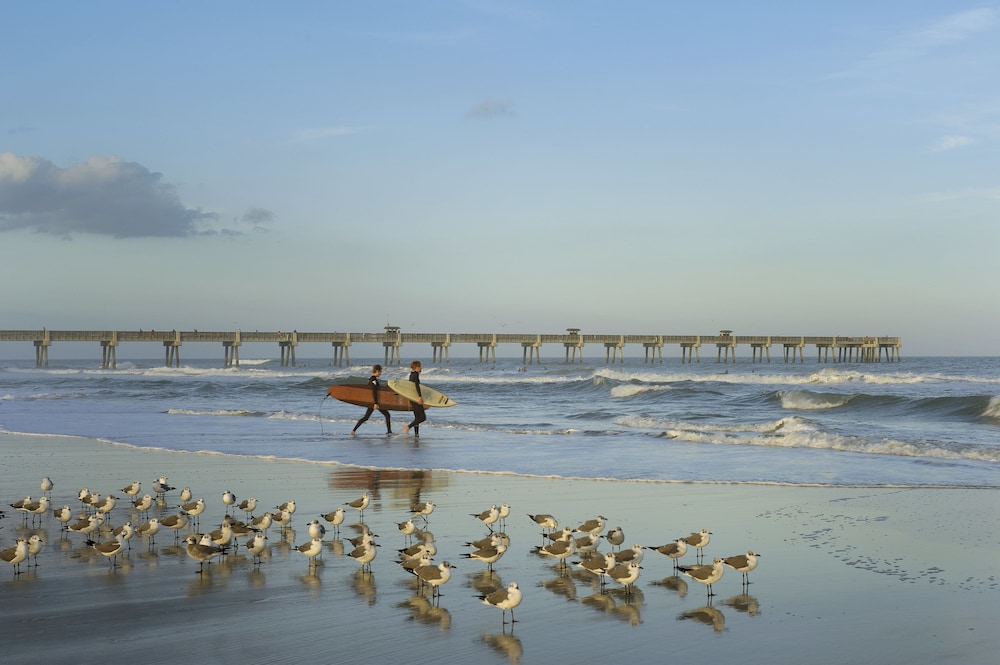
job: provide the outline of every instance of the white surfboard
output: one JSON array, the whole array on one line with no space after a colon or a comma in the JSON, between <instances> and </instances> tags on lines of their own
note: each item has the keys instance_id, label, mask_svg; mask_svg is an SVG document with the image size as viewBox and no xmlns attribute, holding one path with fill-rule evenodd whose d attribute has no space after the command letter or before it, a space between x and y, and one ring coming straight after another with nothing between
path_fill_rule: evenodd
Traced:
<instances>
[{"instance_id":1,"label":"white surfboard","mask_svg":"<svg viewBox=\"0 0 1000 665\"><path fill-rule=\"evenodd\" d=\"M456 405L455 401L440 392L421 383L420 385L421 393L419 397L416 390L416 384L407 380L391 379L386 382L387 386L393 391L414 402L421 396L425 407L448 407Z\"/></svg>"}]
</instances>

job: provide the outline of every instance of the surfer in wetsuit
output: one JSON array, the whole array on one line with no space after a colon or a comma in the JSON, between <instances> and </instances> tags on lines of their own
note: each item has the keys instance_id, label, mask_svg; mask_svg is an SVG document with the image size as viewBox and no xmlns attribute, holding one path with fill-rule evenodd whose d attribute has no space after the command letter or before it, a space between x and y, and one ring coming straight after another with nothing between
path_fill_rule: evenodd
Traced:
<instances>
[{"instance_id":1,"label":"surfer in wetsuit","mask_svg":"<svg viewBox=\"0 0 1000 665\"><path fill-rule=\"evenodd\" d=\"M379 377L382 371L382 366L377 364L373 366L372 375L368 380L368 385L372 388L373 402L361 419L356 424L352 430L350 435L355 435L356 431L363 423L367 421L376 409L384 416L387 432L387 434L392 434L390 414L388 410L380 408L379 403L379 394L380 384Z\"/></svg>"},{"instance_id":2,"label":"surfer in wetsuit","mask_svg":"<svg viewBox=\"0 0 1000 665\"><path fill-rule=\"evenodd\" d=\"M414 418L412 422L404 426L403 430L406 434L412 427L415 437L419 437L419 425L426 420L425 410L421 392L419 374L422 368L420 361L413 361L411 364L411 372L408 380L415 384L418 397L417 401L411 401L414 413Z\"/></svg>"}]
</instances>

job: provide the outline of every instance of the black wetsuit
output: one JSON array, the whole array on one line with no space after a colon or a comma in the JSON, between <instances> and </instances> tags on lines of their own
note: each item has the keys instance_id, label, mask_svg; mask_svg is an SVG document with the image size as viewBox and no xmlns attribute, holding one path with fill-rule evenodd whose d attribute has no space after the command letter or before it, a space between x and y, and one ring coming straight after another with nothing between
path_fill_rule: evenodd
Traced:
<instances>
[{"instance_id":1,"label":"black wetsuit","mask_svg":"<svg viewBox=\"0 0 1000 665\"><path fill-rule=\"evenodd\" d=\"M414 413L414 420L407 426L413 430L415 436L419 436L419 424L426 421L425 407L417 402L411 401ZM409 377L409 381L415 384L418 396L422 396L420 384L419 372L411 371Z\"/></svg>"},{"instance_id":2,"label":"black wetsuit","mask_svg":"<svg viewBox=\"0 0 1000 665\"><path fill-rule=\"evenodd\" d=\"M373 400L373 404L379 404L379 394L380 382L377 376L373 375L369 378L368 383L372 387ZM367 410L363 417L357 422L352 431L356 431L361 425L368 420L375 410L373 406L367 408ZM384 416L386 425L387 433L391 435L391 419L389 411L385 409L379 409L380 413Z\"/></svg>"}]
</instances>

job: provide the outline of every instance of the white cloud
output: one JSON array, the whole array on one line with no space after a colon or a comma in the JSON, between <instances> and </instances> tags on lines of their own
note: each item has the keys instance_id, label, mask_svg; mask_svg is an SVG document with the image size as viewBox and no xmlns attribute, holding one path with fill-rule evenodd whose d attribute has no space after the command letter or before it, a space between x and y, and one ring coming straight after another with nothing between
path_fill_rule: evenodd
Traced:
<instances>
[{"instance_id":1,"label":"white cloud","mask_svg":"<svg viewBox=\"0 0 1000 665\"><path fill-rule=\"evenodd\" d=\"M997 26L1000 13L994 9L982 8L961 12L945 17L922 28L901 34L894 39L887 49L875 54L875 59L894 60L905 59L918 56L933 49L965 41L977 33L986 32Z\"/></svg>"},{"instance_id":2,"label":"white cloud","mask_svg":"<svg viewBox=\"0 0 1000 665\"><path fill-rule=\"evenodd\" d=\"M173 186L161 181L162 176L137 163L124 161L118 157L97 156L62 169L44 158L21 156L8 151L0 154L0 232L22 228L60 236L85 233L123 237L184 237L211 232L203 225L217 218L215 214L185 207Z\"/></svg>"},{"instance_id":3,"label":"white cloud","mask_svg":"<svg viewBox=\"0 0 1000 665\"><path fill-rule=\"evenodd\" d=\"M931 149L932 152L943 152L970 145L975 142L971 137L960 135L945 135Z\"/></svg>"}]
</instances>

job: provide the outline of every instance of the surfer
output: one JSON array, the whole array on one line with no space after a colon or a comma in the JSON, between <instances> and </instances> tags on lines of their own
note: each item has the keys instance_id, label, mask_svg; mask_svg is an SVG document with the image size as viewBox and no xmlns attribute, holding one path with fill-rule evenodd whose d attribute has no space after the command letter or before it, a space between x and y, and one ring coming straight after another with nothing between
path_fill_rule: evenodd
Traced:
<instances>
[{"instance_id":1,"label":"surfer","mask_svg":"<svg viewBox=\"0 0 1000 665\"><path fill-rule=\"evenodd\" d=\"M379 377L382 371L382 365L375 364L373 368L371 377L368 380L368 385L372 387L373 405L368 407L366 412L353 428L350 434L353 436L361 425L368 420L376 408L384 416L387 432L388 434L392 435L390 414L388 410L380 408L379 401L379 396L380 384Z\"/></svg>"},{"instance_id":2,"label":"surfer","mask_svg":"<svg viewBox=\"0 0 1000 665\"><path fill-rule=\"evenodd\" d=\"M404 433L408 433L412 427L415 437L419 437L419 424L426 421L425 409L420 386L420 380L419 375L422 368L420 361L413 361L411 364L411 372L408 380L415 385L418 398L415 402L411 400L413 406L414 416L414 420L403 428Z\"/></svg>"}]
</instances>

